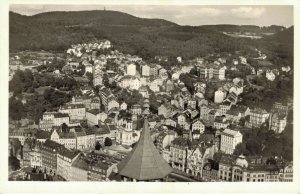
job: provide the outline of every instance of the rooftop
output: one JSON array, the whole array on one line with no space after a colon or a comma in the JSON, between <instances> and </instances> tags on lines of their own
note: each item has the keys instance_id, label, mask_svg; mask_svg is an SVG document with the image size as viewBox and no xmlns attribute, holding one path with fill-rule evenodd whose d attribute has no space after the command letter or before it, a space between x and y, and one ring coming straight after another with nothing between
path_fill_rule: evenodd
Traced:
<instances>
[{"instance_id":1,"label":"rooftop","mask_svg":"<svg viewBox=\"0 0 300 194\"><path fill-rule=\"evenodd\" d=\"M43 145L44 147L48 147L54 149L56 149L62 147L64 146L60 144L49 139L47 139Z\"/></svg>"},{"instance_id":2,"label":"rooftop","mask_svg":"<svg viewBox=\"0 0 300 194\"><path fill-rule=\"evenodd\" d=\"M138 142L128 156L118 164L119 174L126 177L133 178L137 180L152 180L161 179L167 176L172 170L170 166L166 162L155 147L150 136L150 134L147 117L144 122L144 126L140 138Z\"/></svg>"},{"instance_id":3,"label":"rooftop","mask_svg":"<svg viewBox=\"0 0 300 194\"><path fill-rule=\"evenodd\" d=\"M38 130L36 134L36 138L39 139L45 139L50 138L51 134L50 132L41 130Z\"/></svg>"},{"instance_id":4,"label":"rooftop","mask_svg":"<svg viewBox=\"0 0 300 194\"><path fill-rule=\"evenodd\" d=\"M80 169L87 170L89 169L89 165L88 161L83 159L84 158L78 157L74 162L72 165L73 166Z\"/></svg>"},{"instance_id":5,"label":"rooftop","mask_svg":"<svg viewBox=\"0 0 300 194\"><path fill-rule=\"evenodd\" d=\"M227 128L227 129L224 130L223 133L225 135L233 136L234 137L240 134L240 132L235 130L232 130Z\"/></svg>"},{"instance_id":6,"label":"rooftop","mask_svg":"<svg viewBox=\"0 0 300 194\"><path fill-rule=\"evenodd\" d=\"M70 116L66 113L58 113L60 112L54 114L55 119L56 118L59 118L68 117Z\"/></svg>"},{"instance_id":7,"label":"rooftop","mask_svg":"<svg viewBox=\"0 0 300 194\"><path fill-rule=\"evenodd\" d=\"M90 109L92 110L88 110L86 111L92 114L95 115L100 113L100 110L98 109Z\"/></svg>"},{"instance_id":8,"label":"rooftop","mask_svg":"<svg viewBox=\"0 0 300 194\"><path fill-rule=\"evenodd\" d=\"M68 104L61 106L60 109L72 109L85 108L84 104Z\"/></svg>"},{"instance_id":9,"label":"rooftop","mask_svg":"<svg viewBox=\"0 0 300 194\"><path fill-rule=\"evenodd\" d=\"M172 143L172 145L176 145L181 147L185 147L188 146L187 138L182 137L178 137L174 139Z\"/></svg>"},{"instance_id":10,"label":"rooftop","mask_svg":"<svg viewBox=\"0 0 300 194\"><path fill-rule=\"evenodd\" d=\"M81 152L77 150L78 151L72 151L68 149L65 148L60 150L59 149L58 153L63 156L68 158L71 159L75 158L75 157Z\"/></svg>"}]
</instances>

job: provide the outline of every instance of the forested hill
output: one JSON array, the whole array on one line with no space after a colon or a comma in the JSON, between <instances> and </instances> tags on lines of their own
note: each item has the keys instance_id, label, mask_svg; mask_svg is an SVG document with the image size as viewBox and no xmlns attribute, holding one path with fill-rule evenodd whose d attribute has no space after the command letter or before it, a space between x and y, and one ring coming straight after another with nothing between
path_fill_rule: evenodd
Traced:
<instances>
[{"instance_id":1,"label":"forested hill","mask_svg":"<svg viewBox=\"0 0 300 194\"><path fill-rule=\"evenodd\" d=\"M264 53L266 53L270 60L275 64L288 65L293 66L294 62L293 57L294 59L294 28L293 26L284 30L274 34L274 35L267 36L260 40L256 40L251 43L262 49Z\"/></svg>"},{"instance_id":2,"label":"forested hill","mask_svg":"<svg viewBox=\"0 0 300 194\"><path fill-rule=\"evenodd\" d=\"M41 13L30 17L39 23L44 21L59 25L61 24L68 25L93 25L97 24L116 25L142 26L173 26L177 24L161 19L151 19L139 18L126 13L115 11L102 11L96 10L98 11L75 11L61 12L63 11L49 12Z\"/></svg>"},{"instance_id":3,"label":"forested hill","mask_svg":"<svg viewBox=\"0 0 300 194\"><path fill-rule=\"evenodd\" d=\"M292 27L294 26L290 27L285 30L279 32L273 35L268 37L269 39L285 44L283 43L289 44L293 43L294 39L294 27Z\"/></svg>"},{"instance_id":4,"label":"forested hill","mask_svg":"<svg viewBox=\"0 0 300 194\"><path fill-rule=\"evenodd\" d=\"M233 52L238 50L247 52L249 49L249 44L252 49L256 45L251 45L252 41L239 38L230 37L215 29L211 26L200 26L196 27L188 26L181 26L165 20L159 19L149 19L139 18L125 13L114 11L78 11L76 12L51 12L43 13L32 16L25 16L11 12L9 19L10 25L9 29L10 47L11 52L23 50L47 50L64 51L72 44L87 42L97 39L109 39L113 44L115 49L125 53L135 54L147 59L151 58L157 55L163 55L172 57L177 56L181 56L186 59L202 56L216 52ZM231 25L226 25L229 30Z\"/></svg>"},{"instance_id":5,"label":"forested hill","mask_svg":"<svg viewBox=\"0 0 300 194\"><path fill-rule=\"evenodd\" d=\"M284 26L280 26L276 25L266 26L262 27L254 25L233 25L225 24L221 24L219 25L204 25L203 27L207 28L208 29L221 32L239 32L241 33L246 32L259 34L272 33L277 33L286 29Z\"/></svg>"}]
</instances>

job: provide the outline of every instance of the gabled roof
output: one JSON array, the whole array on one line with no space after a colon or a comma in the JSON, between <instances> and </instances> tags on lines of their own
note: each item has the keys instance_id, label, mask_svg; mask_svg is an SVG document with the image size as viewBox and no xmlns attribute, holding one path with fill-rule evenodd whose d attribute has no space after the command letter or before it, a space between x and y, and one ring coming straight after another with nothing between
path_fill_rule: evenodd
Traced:
<instances>
[{"instance_id":1,"label":"gabled roof","mask_svg":"<svg viewBox=\"0 0 300 194\"><path fill-rule=\"evenodd\" d=\"M171 168L159 153L155 147L152 141L150 134L147 117L145 118L144 127L139 140L129 155L123 160L118 164L119 174L126 177L133 178L137 180L152 180L161 179L165 177L172 172Z\"/></svg>"},{"instance_id":2,"label":"gabled roof","mask_svg":"<svg viewBox=\"0 0 300 194\"><path fill-rule=\"evenodd\" d=\"M204 125L203 122L200 118L197 118L192 121L193 125L194 123L199 122Z\"/></svg>"}]
</instances>

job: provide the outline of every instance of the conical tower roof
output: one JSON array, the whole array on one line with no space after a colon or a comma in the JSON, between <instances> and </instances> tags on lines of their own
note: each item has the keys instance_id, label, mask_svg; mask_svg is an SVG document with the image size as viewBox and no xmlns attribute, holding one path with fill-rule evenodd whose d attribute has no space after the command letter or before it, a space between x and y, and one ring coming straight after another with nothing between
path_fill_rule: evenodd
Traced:
<instances>
[{"instance_id":1,"label":"conical tower roof","mask_svg":"<svg viewBox=\"0 0 300 194\"><path fill-rule=\"evenodd\" d=\"M167 176L172 170L168 163L162 157L154 145L151 138L147 118L145 118L144 123L144 127L139 140L137 144L136 144L134 148L128 156L118 164L118 169L120 175L138 180L154 180L161 179Z\"/></svg>"}]
</instances>

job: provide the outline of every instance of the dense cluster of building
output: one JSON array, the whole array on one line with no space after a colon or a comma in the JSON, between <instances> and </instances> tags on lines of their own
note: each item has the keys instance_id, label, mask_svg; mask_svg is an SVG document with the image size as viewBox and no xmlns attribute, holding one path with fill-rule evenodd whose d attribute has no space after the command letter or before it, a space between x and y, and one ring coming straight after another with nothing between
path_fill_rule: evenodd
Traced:
<instances>
[{"instance_id":1,"label":"dense cluster of building","mask_svg":"<svg viewBox=\"0 0 300 194\"><path fill-rule=\"evenodd\" d=\"M75 69L80 65L85 65L85 75L91 72L93 79L92 88L84 78L78 80L82 86L81 95L73 96L72 100L62 106L58 107L57 111L45 111L38 125L20 128L10 129L9 139L19 139L23 147L21 156L22 166L30 166L34 168L40 168L47 174L58 175L68 181L145 180L164 180L171 171L170 167L200 180L215 181L246 181L250 182L277 181L291 181L293 173L292 163L276 160L276 164L268 165L264 159L249 158L242 155L236 158L233 154L237 145L243 142L243 135L241 131L241 121L245 121L245 128L259 127L268 123L269 129L280 133L286 128L288 112L292 105L276 102L270 112L260 108L251 108L239 105L240 97L244 90L245 80L238 78L230 79L226 78L226 59L220 58L212 63L199 58L179 67L172 67L171 71L155 63L148 64L139 57L124 54L114 50L101 54L103 50L111 49L112 45L107 39L101 42L73 45L67 52L67 63L62 72L67 73ZM180 79L180 74L189 73L194 66L200 79L204 82L197 82L194 86L195 92L192 94ZM123 91L130 93L137 92L143 97L131 106L124 100L118 100ZM215 90L213 101L205 98L207 80L218 83L219 87ZM150 94L155 95L158 104L157 111L150 111ZM233 66L240 65L247 65L246 57L241 57L232 61ZM104 145L107 138L113 141L116 150ZM111 85L114 81L119 89L110 88L104 83L106 78ZM128 153L130 146L137 144L127 158L120 162ZM93 152L98 142L102 147L102 151ZM140 171L147 166L151 166L152 172ZM209 127L216 129L216 133L206 133ZM99 93L94 93L93 87L99 87ZM215 159L215 155L221 153L221 159ZM273 79L268 70L267 75L268 79ZM182 59L178 58L179 63L183 63ZM138 160L138 156L146 160ZM156 176L162 172L162 176Z\"/></svg>"}]
</instances>

